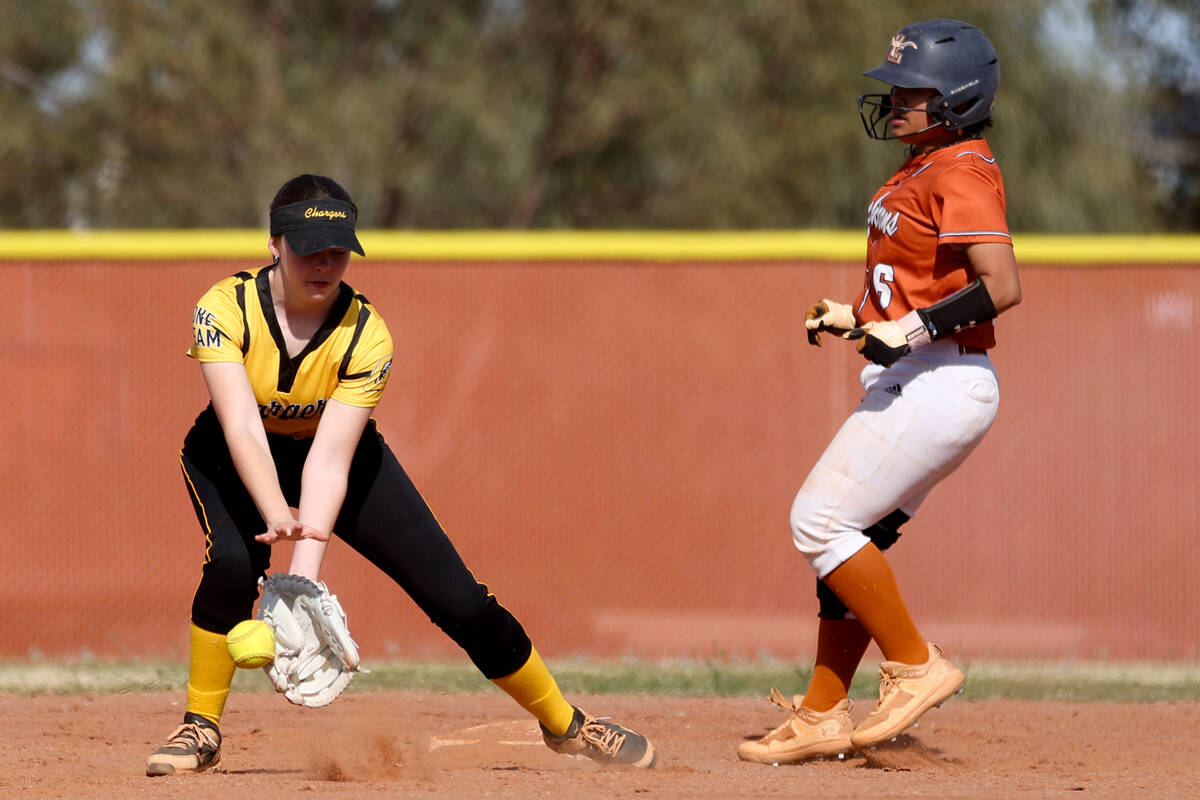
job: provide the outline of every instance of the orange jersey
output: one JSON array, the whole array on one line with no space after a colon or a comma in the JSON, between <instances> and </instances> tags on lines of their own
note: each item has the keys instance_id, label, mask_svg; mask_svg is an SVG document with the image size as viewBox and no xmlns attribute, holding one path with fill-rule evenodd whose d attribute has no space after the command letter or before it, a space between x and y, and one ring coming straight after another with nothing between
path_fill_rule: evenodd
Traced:
<instances>
[{"instance_id":1,"label":"orange jersey","mask_svg":"<svg viewBox=\"0 0 1200 800\"><path fill-rule=\"evenodd\" d=\"M1001 175L985 139L971 139L907 160L896 174L877 191L868 208L868 239L865 286L853 305L858 322L898 320L914 309L930 306L977 280L961 245L984 242L1012 243L1005 216L1006 199ZM965 345L990 349L995 344L994 325L989 321L947 337Z\"/></svg>"}]
</instances>

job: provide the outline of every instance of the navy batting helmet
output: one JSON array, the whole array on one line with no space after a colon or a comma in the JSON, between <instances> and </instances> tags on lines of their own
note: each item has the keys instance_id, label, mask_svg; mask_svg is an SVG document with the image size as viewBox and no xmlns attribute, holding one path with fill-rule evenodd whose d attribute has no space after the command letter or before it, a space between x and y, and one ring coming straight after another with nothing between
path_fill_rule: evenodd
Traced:
<instances>
[{"instance_id":1,"label":"navy batting helmet","mask_svg":"<svg viewBox=\"0 0 1200 800\"><path fill-rule=\"evenodd\" d=\"M884 63L863 74L897 87L912 89L933 89L937 94L928 101L926 110L934 124L954 131L990 118L1000 76L998 59L993 45L983 32L967 23L951 19L935 19L908 24L893 36ZM885 126L882 135L877 128L891 112L890 95L868 94L858 98L859 111L869 136L876 139L890 138ZM873 107L868 115L864 110L864 105Z\"/></svg>"}]
</instances>

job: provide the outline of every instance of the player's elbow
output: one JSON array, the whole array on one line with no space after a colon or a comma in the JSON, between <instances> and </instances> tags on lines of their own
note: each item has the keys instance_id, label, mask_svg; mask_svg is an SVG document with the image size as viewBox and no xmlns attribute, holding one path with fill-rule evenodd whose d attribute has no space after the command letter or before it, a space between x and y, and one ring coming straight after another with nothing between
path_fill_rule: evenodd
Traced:
<instances>
[{"instance_id":1,"label":"player's elbow","mask_svg":"<svg viewBox=\"0 0 1200 800\"><path fill-rule=\"evenodd\" d=\"M986 275L981 278L997 316L1022 302L1022 292L1019 280L1016 275L1014 271L1006 275Z\"/></svg>"},{"instance_id":2,"label":"player's elbow","mask_svg":"<svg viewBox=\"0 0 1200 800\"><path fill-rule=\"evenodd\" d=\"M1008 310L1020 304L1023 298L1022 290L1018 280L1014 280L1006 285L1002 303L994 303L998 314Z\"/></svg>"}]
</instances>

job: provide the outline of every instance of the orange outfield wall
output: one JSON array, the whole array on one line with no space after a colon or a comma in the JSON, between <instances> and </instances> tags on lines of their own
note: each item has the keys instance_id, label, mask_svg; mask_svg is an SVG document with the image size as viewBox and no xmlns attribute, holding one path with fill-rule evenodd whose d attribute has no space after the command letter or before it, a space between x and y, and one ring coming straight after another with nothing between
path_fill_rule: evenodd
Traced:
<instances>
[{"instance_id":1,"label":"orange outfield wall","mask_svg":"<svg viewBox=\"0 0 1200 800\"><path fill-rule=\"evenodd\" d=\"M381 429L475 572L524 623L546 656L811 657L815 627L814 578L791 542L786 519L794 492L857 398L860 357L841 341L809 348L802 329L803 308L820 296L850 299L861 281L861 266L845 262L402 262L355 262L347 280L372 300L388 322L398 347L390 383L377 414ZM1200 265L1039 265L1022 265L1025 302L998 323L1001 415L969 462L933 493L890 556L912 611L926 635L964 657L1200 659L1200 514L1198 507ZM191 599L205 546L181 480L177 455L186 428L207 400L198 369L187 357L192 305L209 284L253 262L193 259L132 262L11 261L0 263L8 304L0 320L0 369L9 392L0 424L3 498L0 513L0 658L184 657ZM333 544L323 576L342 600L366 658L459 658L457 652L400 591L346 547ZM273 567L287 568L286 544Z\"/></svg>"}]
</instances>

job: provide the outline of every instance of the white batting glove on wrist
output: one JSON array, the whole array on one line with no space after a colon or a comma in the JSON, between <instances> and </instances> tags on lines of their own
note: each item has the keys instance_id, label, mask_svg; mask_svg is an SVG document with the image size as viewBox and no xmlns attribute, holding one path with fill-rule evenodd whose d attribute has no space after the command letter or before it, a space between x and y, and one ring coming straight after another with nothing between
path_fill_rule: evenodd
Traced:
<instances>
[{"instance_id":1,"label":"white batting glove on wrist","mask_svg":"<svg viewBox=\"0 0 1200 800\"><path fill-rule=\"evenodd\" d=\"M805 315L805 326L807 330L808 341L811 345L820 346L819 332L828 330L841 336L858 326L851 306L825 299L808 308Z\"/></svg>"},{"instance_id":2,"label":"white batting glove on wrist","mask_svg":"<svg viewBox=\"0 0 1200 800\"><path fill-rule=\"evenodd\" d=\"M857 350L869 360L884 367L889 367L917 347L927 344L932 340L929 332L918 311L914 310L898 321L869 322L845 334L845 338L855 341Z\"/></svg>"}]
</instances>

